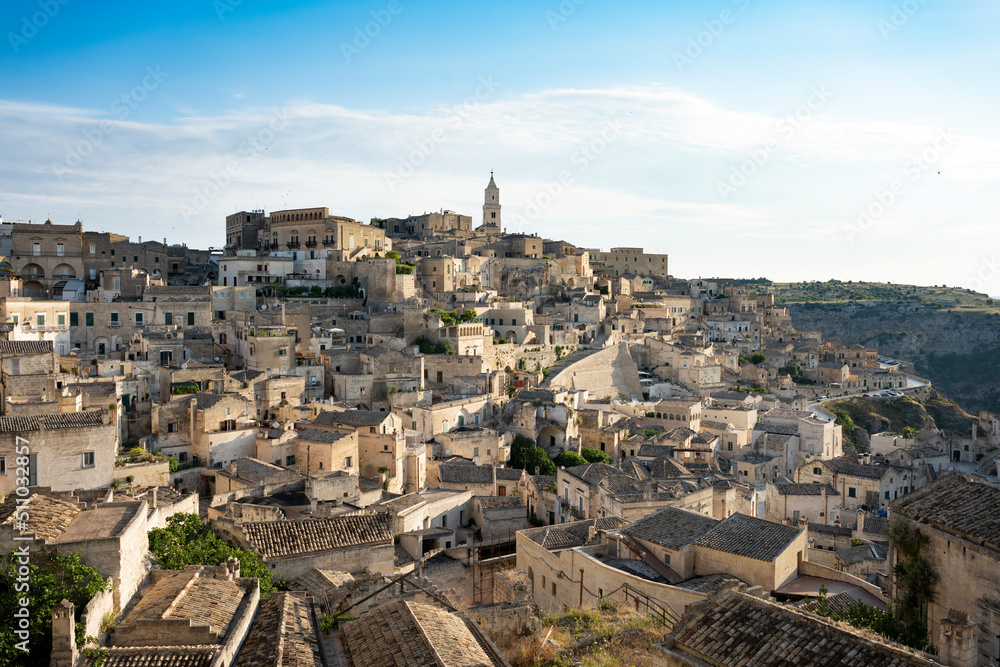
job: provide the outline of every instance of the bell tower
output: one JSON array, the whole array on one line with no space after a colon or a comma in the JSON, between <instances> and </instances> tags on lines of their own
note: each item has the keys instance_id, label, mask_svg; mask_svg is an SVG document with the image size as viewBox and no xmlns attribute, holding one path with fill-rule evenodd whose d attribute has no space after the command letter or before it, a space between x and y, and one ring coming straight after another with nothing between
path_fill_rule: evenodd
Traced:
<instances>
[{"instance_id":1,"label":"bell tower","mask_svg":"<svg viewBox=\"0 0 1000 667\"><path fill-rule=\"evenodd\" d=\"M489 183L485 190L485 199L483 209L483 227L491 227L500 228L501 224L501 206L499 202L499 189L495 183L492 170Z\"/></svg>"}]
</instances>

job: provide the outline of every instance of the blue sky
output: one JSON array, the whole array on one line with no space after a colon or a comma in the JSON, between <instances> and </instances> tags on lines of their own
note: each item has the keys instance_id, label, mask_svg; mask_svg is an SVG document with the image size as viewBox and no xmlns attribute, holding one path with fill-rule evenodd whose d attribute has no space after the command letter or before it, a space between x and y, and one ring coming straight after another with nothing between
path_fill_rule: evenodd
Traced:
<instances>
[{"instance_id":1,"label":"blue sky","mask_svg":"<svg viewBox=\"0 0 1000 667\"><path fill-rule=\"evenodd\" d=\"M240 209L318 206L362 220L448 208L478 217L490 168L496 171L506 227L594 247L636 245L671 254L672 274L688 277L716 275L794 280L838 278L968 286L998 295L1000 278L995 258L1000 144L995 117L1000 50L993 35L1000 5L986 0L787 2L752 0L701 2L413 2L265 3L254 0L94 4L44 1L6 3L0 11L0 211L6 219L72 221L79 215L89 227L205 247L222 245L224 215Z\"/></svg>"}]
</instances>

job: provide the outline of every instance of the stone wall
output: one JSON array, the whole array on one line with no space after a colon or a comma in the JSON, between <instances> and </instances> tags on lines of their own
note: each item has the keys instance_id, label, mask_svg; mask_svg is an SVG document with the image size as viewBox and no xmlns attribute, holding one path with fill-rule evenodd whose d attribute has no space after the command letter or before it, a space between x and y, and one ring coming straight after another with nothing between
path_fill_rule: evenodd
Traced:
<instances>
[{"instance_id":1,"label":"stone wall","mask_svg":"<svg viewBox=\"0 0 1000 667\"><path fill-rule=\"evenodd\" d=\"M572 363L561 370L548 383L551 388L582 389L589 390L591 396L599 398L605 396L615 397L620 390L638 398L642 397L642 388L639 382L638 367L628 351L628 346L623 344L601 350Z\"/></svg>"},{"instance_id":2,"label":"stone wall","mask_svg":"<svg viewBox=\"0 0 1000 667\"><path fill-rule=\"evenodd\" d=\"M156 486L168 486L170 483L169 462L165 460L161 462L130 464L114 467L114 478L124 481L129 476L133 476L132 485L139 487Z\"/></svg>"},{"instance_id":3,"label":"stone wall","mask_svg":"<svg viewBox=\"0 0 1000 667\"><path fill-rule=\"evenodd\" d=\"M482 604L476 605L467 610L467 614L476 621L493 642L499 645L510 645L522 637L537 636L541 631L541 621L535 613L534 606L523 601L508 601L489 604Z\"/></svg>"}]
</instances>

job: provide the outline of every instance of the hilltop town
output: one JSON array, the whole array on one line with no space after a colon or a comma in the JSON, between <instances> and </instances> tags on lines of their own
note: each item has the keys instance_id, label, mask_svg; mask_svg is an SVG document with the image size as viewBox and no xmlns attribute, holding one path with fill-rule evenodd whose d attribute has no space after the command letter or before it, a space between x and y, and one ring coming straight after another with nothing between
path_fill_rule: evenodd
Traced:
<instances>
[{"instance_id":1,"label":"hilltop town","mask_svg":"<svg viewBox=\"0 0 1000 667\"><path fill-rule=\"evenodd\" d=\"M7 590L0 590L0 610L17 620L0 640L0 662L61 667L155 667L607 664L678 665L991 665L1000 659L1000 413L986 409L961 420L926 417L946 402L910 361L797 326L759 281L673 277L667 256L635 247L587 248L504 226L499 186L490 174L480 218L449 210L362 222L322 208L237 211L219 222L225 245L207 250L86 229L84 224L0 222L0 544ZM601 613L627 619L626 627L602 633L594 628ZM10 583L29 569L30 603ZM862 430L850 416L874 414Z\"/></svg>"}]
</instances>

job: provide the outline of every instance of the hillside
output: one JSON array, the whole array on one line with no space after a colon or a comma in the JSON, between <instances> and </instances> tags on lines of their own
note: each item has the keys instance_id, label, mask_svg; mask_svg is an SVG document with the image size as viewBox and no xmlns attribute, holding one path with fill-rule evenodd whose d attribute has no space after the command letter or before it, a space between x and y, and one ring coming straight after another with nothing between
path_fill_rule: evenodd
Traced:
<instances>
[{"instance_id":1,"label":"hillside","mask_svg":"<svg viewBox=\"0 0 1000 667\"><path fill-rule=\"evenodd\" d=\"M982 408L1000 410L1000 301L962 288L843 282L773 283L764 279L747 283L756 289L773 291L777 302L789 308L795 327L800 330L820 330L825 338L838 337L846 344L859 343L876 346L881 354L913 363L915 372L931 380L941 393L953 398L968 411L976 413Z\"/></svg>"},{"instance_id":2,"label":"hillside","mask_svg":"<svg viewBox=\"0 0 1000 667\"><path fill-rule=\"evenodd\" d=\"M959 405L935 392L923 402L908 395L890 400L855 398L849 398L825 402L825 408L837 415L837 420L843 427L846 444L853 447L855 451L867 451L871 434L888 431L900 433L906 428L912 428L918 431L924 429L941 429L969 431L974 417L963 410Z\"/></svg>"}]
</instances>

